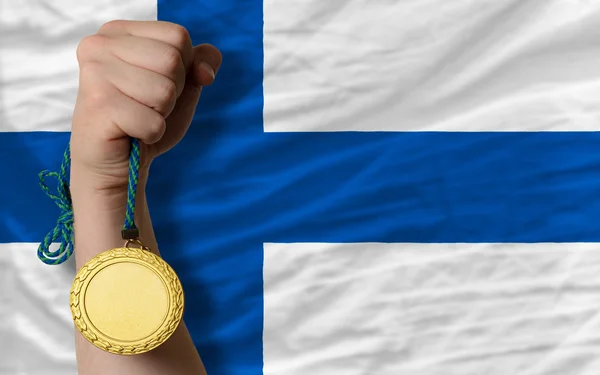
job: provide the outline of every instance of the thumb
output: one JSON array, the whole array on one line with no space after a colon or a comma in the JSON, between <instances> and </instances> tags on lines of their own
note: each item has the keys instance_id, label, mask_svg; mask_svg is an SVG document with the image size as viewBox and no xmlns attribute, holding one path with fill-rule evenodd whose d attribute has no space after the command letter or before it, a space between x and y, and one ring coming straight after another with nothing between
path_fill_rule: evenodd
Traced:
<instances>
[{"instance_id":1,"label":"thumb","mask_svg":"<svg viewBox=\"0 0 600 375\"><path fill-rule=\"evenodd\" d=\"M209 44L201 44L193 48L193 55L194 59L188 75L188 84L190 80L198 86L209 86L213 83L216 74L220 67L222 60L222 56L219 50L215 47Z\"/></svg>"},{"instance_id":2,"label":"thumb","mask_svg":"<svg viewBox=\"0 0 600 375\"><path fill-rule=\"evenodd\" d=\"M215 47L209 44L202 44L193 48L193 61L187 73L185 86L180 95L173 110L166 119L166 131L161 140L154 145L156 148L156 156L161 154L167 151L178 143L183 137L187 131L192 120L200 97L201 91L203 86L209 86L213 83L222 61L222 56L219 50Z\"/></svg>"}]
</instances>

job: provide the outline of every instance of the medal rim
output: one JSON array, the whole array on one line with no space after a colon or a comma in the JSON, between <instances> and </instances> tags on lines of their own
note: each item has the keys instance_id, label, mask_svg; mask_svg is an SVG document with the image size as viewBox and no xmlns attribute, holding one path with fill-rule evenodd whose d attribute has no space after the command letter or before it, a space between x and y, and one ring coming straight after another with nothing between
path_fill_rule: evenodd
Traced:
<instances>
[{"instance_id":1,"label":"medal rim","mask_svg":"<svg viewBox=\"0 0 600 375\"><path fill-rule=\"evenodd\" d=\"M72 285L70 296L70 307L75 325L84 338L98 348L115 354L126 355L140 354L152 350L166 341L174 332L182 320L184 303L183 289L179 279L174 271L168 263L158 256L150 251L138 248L121 247L105 251L90 259L77 273ZM124 341L108 336L94 326L89 317L82 299L90 283L94 276L110 265L124 262L132 262L148 268L154 272L162 281L168 294L168 306L167 313L159 327L153 333L142 339L131 341Z\"/></svg>"}]
</instances>

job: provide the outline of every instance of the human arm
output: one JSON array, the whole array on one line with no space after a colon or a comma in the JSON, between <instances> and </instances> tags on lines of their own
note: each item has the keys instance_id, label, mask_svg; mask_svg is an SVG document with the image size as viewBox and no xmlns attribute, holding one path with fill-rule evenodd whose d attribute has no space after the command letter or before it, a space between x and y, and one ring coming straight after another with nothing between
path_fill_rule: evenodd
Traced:
<instances>
[{"instance_id":1,"label":"human arm","mask_svg":"<svg viewBox=\"0 0 600 375\"><path fill-rule=\"evenodd\" d=\"M166 342L150 352L133 356L121 356L106 352L92 345L76 329L76 352L79 371L79 375L98 375L103 374L122 375L202 375L206 373L183 320L179 327ZM106 250L124 246L120 235L125 215L125 206L122 202L126 201L126 196L109 194L97 191L86 185L85 180L80 180L78 176L86 176L73 169L71 187L75 222L76 264L77 270L94 256ZM145 245L158 255L159 253L144 190L148 175L147 171L141 174L136 203L135 220L140 232L140 238Z\"/></svg>"},{"instance_id":2,"label":"human arm","mask_svg":"<svg viewBox=\"0 0 600 375\"><path fill-rule=\"evenodd\" d=\"M221 62L221 55L217 49L206 44L193 47L186 30L177 25L155 21L116 21L104 25L97 34L86 38L81 42L77 51L80 68L80 82L71 135L71 168L70 189L73 203L76 265L79 269L94 256L106 250L124 246L121 236L127 199L130 137L140 139L141 167L136 201L135 220L140 232L140 238L154 253L159 254L146 199L145 188L149 175L149 167L153 159L173 147L185 134L191 122L202 87L211 84ZM110 374L186 375L205 374L203 366L185 325L181 323L173 335L163 344L148 353L130 356L121 356L105 352L92 345L76 331L76 348L79 373L83 375Z\"/></svg>"}]
</instances>

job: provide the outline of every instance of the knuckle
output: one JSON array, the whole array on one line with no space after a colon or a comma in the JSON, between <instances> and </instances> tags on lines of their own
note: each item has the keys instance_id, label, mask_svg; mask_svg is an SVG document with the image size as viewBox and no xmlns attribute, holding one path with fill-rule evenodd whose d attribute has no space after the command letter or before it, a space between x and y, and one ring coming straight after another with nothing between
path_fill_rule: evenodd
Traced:
<instances>
[{"instance_id":1,"label":"knuckle","mask_svg":"<svg viewBox=\"0 0 600 375\"><path fill-rule=\"evenodd\" d=\"M95 61L87 61L89 62L82 63L80 67L80 86L85 87L91 86L89 84L94 84L99 81L99 78L103 76L104 72L101 64Z\"/></svg>"},{"instance_id":2,"label":"knuckle","mask_svg":"<svg viewBox=\"0 0 600 375\"><path fill-rule=\"evenodd\" d=\"M175 82L165 77L166 78L162 79L156 84L155 89L154 97L151 103L147 104L163 116L167 116L173 108L176 101L177 95L177 87Z\"/></svg>"},{"instance_id":3,"label":"knuckle","mask_svg":"<svg viewBox=\"0 0 600 375\"><path fill-rule=\"evenodd\" d=\"M97 109L104 108L110 105L111 100L110 87L106 85L106 81L100 78L104 74L102 67L99 63L90 62L83 65L80 70L80 83L79 92L87 108L92 109Z\"/></svg>"},{"instance_id":4,"label":"knuckle","mask_svg":"<svg viewBox=\"0 0 600 375\"><path fill-rule=\"evenodd\" d=\"M101 32L107 32L122 29L125 21L121 20L112 20L105 23L100 27L98 31Z\"/></svg>"},{"instance_id":5,"label":"knuckle","mask_svg":"<svg viewBox=\"0 0 600 375\"><path fill-rule=\"evenodd\" d=\"M180 25L176 24L172 24L171 27L170 34L174 44L178 47L182 48L186 46L190 41L190 37L189 33L186 28Z\"/></svg>"},{"instance_id":6,"label":"knuckle","mask_svg":"<svg viewBox=\"0 0 600 375\"><path fill-rule=\"evenodd\" d=\"M146 135L147 141L151 142L155 142L159 140L165 132L166 128L166 123L164 117L163 117L157 113L152 117L146 126Z\"/></svg>"},{"instance_id":7,"label":"knuckle","mask_svg":"<svg viewBox=\"0 0 600 375\"><path fill-rule=\"evenodd\" d=\"M84 99L87 108L95 110L106 108L109 104L111 99L108 94L107 90L97 89L92 88L85 91Z\"/></svg>"},{"instance_id":8,"label":"knuckle","mask_svg":"<svg viewBox=\"0 0 600 375\"><path fill-rule=\"evenodd\" d=\"M160 83L157 88L157 92L159 99L161 105L167 105L172 102L176 99L177 89L175 82L169 79L165 78Z\"/></svg>"},{"instance_id":9,"label":"knuckle","mask_svg":"<svg viewBox=\"0 0 600 375\"><path fill-rule=\"evenodd\" d=\"M173 73L178 70L179 66L182 62L181 56L178 50L174 48L167 48L165 52L164 58L164 62L165 68L169 73Z\"/></svg>"},{"instance_id":10,"label":"knuckle","mask_svg":"<svg viewBox=\"0 0 600 375\"><path fill-rule=\"evenodd\" d=\"M100 52L105 47L107 42L107 38L102 35L94 34L85 37L80 41L77 47L76 51L76 55L79 62L87 61Z\"/></svg>"}]
</instances>

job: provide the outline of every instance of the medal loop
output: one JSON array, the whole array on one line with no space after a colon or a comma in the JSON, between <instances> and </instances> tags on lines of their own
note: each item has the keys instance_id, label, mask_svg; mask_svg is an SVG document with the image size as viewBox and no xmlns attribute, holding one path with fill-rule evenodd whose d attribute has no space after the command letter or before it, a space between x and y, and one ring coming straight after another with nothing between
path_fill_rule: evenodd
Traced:
<instances>
[{"instance_id":1,"label":"medal loop","mask_svg":"<svg viewBox=\"0 0 600 375\"><path fill-rule=\"evenodd\" d=\"M127 239L124 246L126 248L132 248L131 245L133 244L138 246L139 248L143 250L150 251L150 248L146 247L142 242L142 241L136 238L137 239Z\"/></svg>"}]
</instances>

